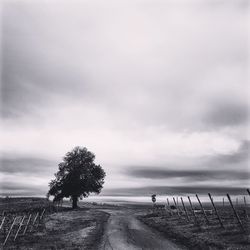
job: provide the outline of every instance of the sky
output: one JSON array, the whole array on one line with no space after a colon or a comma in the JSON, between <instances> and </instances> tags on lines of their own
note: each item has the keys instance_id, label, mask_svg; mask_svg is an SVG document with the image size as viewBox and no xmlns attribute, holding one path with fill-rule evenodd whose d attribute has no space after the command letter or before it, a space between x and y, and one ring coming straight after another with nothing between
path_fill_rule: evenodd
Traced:
<instances>
[{"instance_id":1,"label":"sky","mask_svg":"<svg viewBox=\"0 0 250 250\"><path fill-rule=\"evenodd\" d=\"M155 194L183 195L210 192L215 195L230 194L243 194L249 185L249 151L250 147L249 114L249 27L250 23L249 2L245 0L86 0L79 1L73 0L50 1L45 0L3 0L1 4L1 38L0 153L1 157L0 174L0 196L44 196L48 190L48 184L65 154L76 146L85 146L97 156L95 162L103 167L107 174L101 196L118 197L139 197Z\"/></svg>"}]
</instances>

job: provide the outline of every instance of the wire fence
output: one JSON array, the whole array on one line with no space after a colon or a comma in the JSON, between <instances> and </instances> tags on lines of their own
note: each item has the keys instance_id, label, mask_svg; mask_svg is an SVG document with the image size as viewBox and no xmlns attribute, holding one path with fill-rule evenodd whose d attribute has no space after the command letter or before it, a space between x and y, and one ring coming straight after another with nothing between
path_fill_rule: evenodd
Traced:
<instances>
[{"instance_id":1,"label":"wire fence","mask_svg":"<svg viewBox=\"0 0 250 250\"><path fill-rule=\"evenodd\" d=\"M41 231L44 227L44 221L45 217L54 212L58 212L58 206L48 201L46 202L37 201L29 202L21 201L23 202L6 202L0 205L0 212L1 210L0 219L0 243L2 247L6 246L9 242L13 242L17 241L21 238L23 238L27 235L37 232Z\"/></svg>"},{"instance_id":2,"label":"wire fence","mask_svg":"<svg viewBox=\"0 0 250 250\"><path fill-rule=\"evenodd\" d=\"M151 216L153 216L152 214L158 215L166 217L173 217L186 222L191 223L197 226L201 226L205 224L206 226L210 226L216 223L223 229L230 227L235 224L239 227L242 232L249 232L249 213L250 207L247 201L246 196L243 196L243 202L239 203L239 199L237 197L235 204L232 200L230 194L226 194L222 201L222 204L218 205L218 202L215 202L213 196L208 192L209 203L202 202L198 194L195 194L194 196L166 198L166 205L157 205L155 200L152 199L153 205L152 209L150 209ZM250 195L249 189L247 189L246 195Z\"/></svg>"}]
</instances>

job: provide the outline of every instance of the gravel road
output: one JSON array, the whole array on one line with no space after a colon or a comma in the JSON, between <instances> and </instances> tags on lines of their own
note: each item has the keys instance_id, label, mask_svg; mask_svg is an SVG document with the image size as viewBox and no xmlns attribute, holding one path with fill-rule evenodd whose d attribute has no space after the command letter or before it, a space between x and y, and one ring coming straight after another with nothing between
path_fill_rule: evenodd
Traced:
<instances>
[{"instance_id":1,"label":"gravel road","mask_svg":"<svg viewBox=\"0 0 250 250\"><path fill-rule=\"evenodd\" d=\"M186 249L178 245L177 245L164 237L159 233L153 230L139 221L131 210L127 209L121 210L106 210L104 211L110 214L104 234L103 241L100 249L105 250L127 250L150 249L157 249L162 250L167 249L169 250Z\"/></svg>"}]
</instances>

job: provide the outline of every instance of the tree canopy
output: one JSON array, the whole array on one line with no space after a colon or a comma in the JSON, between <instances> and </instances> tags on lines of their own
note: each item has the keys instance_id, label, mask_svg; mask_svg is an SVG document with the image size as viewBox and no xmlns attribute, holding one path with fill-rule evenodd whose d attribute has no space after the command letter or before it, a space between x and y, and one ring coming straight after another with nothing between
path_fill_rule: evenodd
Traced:
<instances>
[{"instance_id":1,"label":"tree canopy","mask_svg":"<svg viewBox=\"0 0 250 250\"><path fill-rule=\"evenodd\" d=\"M72 207L76 208L79 197L87 197L90 193L94 193L99 194L104 184L105 172L101 166L94 163L95 155L84 147L77 146L73 150L69 152L64 156L63 161L59 165L59 170L55 175L55 179L51 180L49 184L49 188L48 195L54 196L54 201L58 201L65 197L72 199Z\"/></svg>"}]
</instances>

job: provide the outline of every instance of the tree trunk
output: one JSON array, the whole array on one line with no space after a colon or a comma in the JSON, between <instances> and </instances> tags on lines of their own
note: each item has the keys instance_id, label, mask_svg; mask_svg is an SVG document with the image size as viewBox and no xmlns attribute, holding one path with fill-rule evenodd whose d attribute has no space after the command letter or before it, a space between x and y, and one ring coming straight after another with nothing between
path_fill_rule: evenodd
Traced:
<instances>
[{"instance_id":1,"label":"tree trunk","mask_svg":"<svg viewBox=\"0 0 250 250\"><path fill-rule=\"evenodd\" d=\"M73 196L72 199L72 209L76 209L78 206L77 205L78 197L77 196Z\"/></svg>"}]
</instances>

